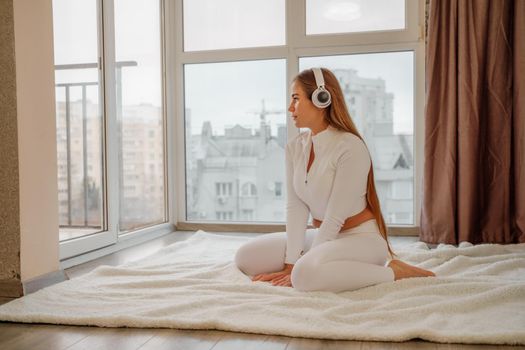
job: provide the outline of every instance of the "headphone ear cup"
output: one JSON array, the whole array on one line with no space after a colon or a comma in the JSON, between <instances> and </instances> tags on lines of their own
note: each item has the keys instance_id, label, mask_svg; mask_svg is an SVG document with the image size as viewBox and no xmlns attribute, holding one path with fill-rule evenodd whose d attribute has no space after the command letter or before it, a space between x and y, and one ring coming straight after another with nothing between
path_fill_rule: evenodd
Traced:
<instances>
[{"instance_id":1,"label":"headphone ear cup","mask_svg":"<svg viewBox=\"0 0 525 350\"><path fill-rule=\"evenodd\" d=\"M324 108L328 107L331 103L331 96L329 92L323 88L322 87L317 89L313 92L312 97L313 98L311 98L314 105L319 108Z\"/></svg>"}]
</instances>

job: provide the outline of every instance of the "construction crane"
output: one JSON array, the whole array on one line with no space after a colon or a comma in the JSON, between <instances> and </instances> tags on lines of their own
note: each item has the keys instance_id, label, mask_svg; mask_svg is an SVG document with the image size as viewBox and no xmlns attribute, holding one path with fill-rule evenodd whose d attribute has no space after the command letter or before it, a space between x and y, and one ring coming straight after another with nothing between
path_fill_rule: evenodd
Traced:
<instances>
[{"instance_id":1,"label":"construction crane","mask_svg":"<svg viewBox=\"0 0 525 350\"><path fill-rule=\"evenodd\" d=\"M253 114L258 114L260 118L260 121L261 123L266 122L266 116L270 114L282 114L285 112L282 110L267 110L265 106L265 101L263 98L261 101L262 107L260 111L256 112L249 112Z\"/></svg>"},{"instance_id":2,"label":"construction crane","mask_svg":"<svg viewBox=\"0 0 525 350\"><path fill-rule=\"evenodd\" d=\"M275 114L280 115L284 114L284 110L267 110L265 106L265 101L263 98L261 101L261 110L257 112L250 112L251 114L255 114L259 115L260 121L260 134L261 138L264 138L265 143L267 143L271 137L271 134L270 125L266 120L266 116L268 115Z\"/></svg>"}]
</instances>

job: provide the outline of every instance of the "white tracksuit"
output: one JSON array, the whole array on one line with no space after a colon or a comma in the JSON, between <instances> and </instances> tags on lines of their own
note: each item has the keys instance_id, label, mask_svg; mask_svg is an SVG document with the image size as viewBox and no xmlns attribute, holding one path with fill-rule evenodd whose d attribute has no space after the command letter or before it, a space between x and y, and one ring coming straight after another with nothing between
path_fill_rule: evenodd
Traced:
<instances>
[{"instance_id":1,"label":"white tracksuit","mask_svg":"<svg viewBox=\"0 0 525 350\"><path fill-rule=\"evenodd\" d=\"M354 228L339 232L346 219L357 214L366 208L367 181L371 163L368 151L363 141L353 134L330 127L313 136L310 131L303 132L289 142L286 148L287 178L287 217L286 232L268 234L257 237L241 247L237 252L235 260L238 267L248 275L253 275L282 270L284 263L295 264L291 276L293 288L305 291L345 291L394 280L393 271L385 265L389 258L386 242L381 235L375 220L369 220ZM319 229L306 229L309 215L323 221ZM315 158L308 172L307 167L312 144L314 148Z\"/></svg>"}]
</instances>

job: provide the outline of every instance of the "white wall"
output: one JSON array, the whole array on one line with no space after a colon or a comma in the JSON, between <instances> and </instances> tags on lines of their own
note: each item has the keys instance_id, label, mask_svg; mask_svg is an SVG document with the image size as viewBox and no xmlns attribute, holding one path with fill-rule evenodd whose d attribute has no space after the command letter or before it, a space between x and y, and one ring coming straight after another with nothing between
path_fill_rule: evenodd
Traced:
<instances>
[{"instance_id":1,"label":"white wall","mask_svg":"<svg viewBox=\"0 0 525 350\"><path fill-rule=\"evenodd\" d=\"M20 192L21 268L21 279L24 281L59 269L58 201L57 192L55 112L52 7L52 0L14 0L15 53L16 63L16 82L18 126L18 144Z\"/></svg>"}]
</instances>

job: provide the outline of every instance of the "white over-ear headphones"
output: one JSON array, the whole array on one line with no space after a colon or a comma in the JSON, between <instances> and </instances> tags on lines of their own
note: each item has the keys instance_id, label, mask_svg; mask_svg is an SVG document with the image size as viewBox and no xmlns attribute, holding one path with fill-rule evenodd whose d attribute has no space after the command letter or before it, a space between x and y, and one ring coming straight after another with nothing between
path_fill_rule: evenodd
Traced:
<instances>
[{"instance_id":1,"label":"white over-ear headphones","mask_svg":"<svg viewBox=\"0 0 525 350\"><path fill-rule=\"evenodd\" d=\"M324 108L328 107L331 103L331 96L328 90L326 90L325 85L323 74L321 68L312 68L315 77L317 88L312 94L311 100L316 107L320 108Z\"/></svg>"}]
</instances>

